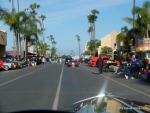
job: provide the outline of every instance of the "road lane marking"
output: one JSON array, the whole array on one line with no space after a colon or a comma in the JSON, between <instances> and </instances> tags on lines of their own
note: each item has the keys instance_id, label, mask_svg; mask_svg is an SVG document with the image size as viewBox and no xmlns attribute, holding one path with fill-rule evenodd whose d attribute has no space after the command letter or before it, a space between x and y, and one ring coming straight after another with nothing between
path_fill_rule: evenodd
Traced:
<instances>
[{"instance_id":1,"label":"road lane marking","mask_svg":"<svg viewBox=\"0 0 150 113\"><path fill-rule=\"evenodd\" d=\"M25 77L30 75L35 72L41 70L43 68L39 68L41 69L35 70L33 71L25 74L21 76L19 76L15 78L5 82L1 83L0 82L0 87L4 86L17 80Z\"/></svg>"},{"instance_id":2,"label":"road lane marking","mask_svg":"<svg viewBox=\"0 0 150 113\"><path fill-rule=\"evenodd\" d=\"M129 89L143 95L149 97L150 99L150 95L146 93L136 89L132 87L117 81L105 76L102 74L102 77L106 79L110 80L116 83Z\"/></svg>"},{"instance_id":3,"label":"road lane marking","mask_svg":"<svg viewBox=\"0 0 150 113\"><path fill-rule=\"evenodd\" d=\"M102 74L102 77L106 79L110 80L115 83L125 87L140 94L141 94L150 98L150 94L144 93L146 92L143 92L132 87L122 83L118 81L117 81L105 76L105 75ZM92 69L88 69L83 66L80 66L86 70L91 71L89 72L93 72L93 70Z\"/></svg>"},{"instance_id":4,"label":"road lane marking","mask_svg":"<svg viewBox=\"0 0 150 113\"><path fill-rule=\"evenodd\" d=\"M60 76L59 82L57 88L56 94L54 100L52 108L53 110L57 110L58 109L59 99L60 92L62 81L63 76L64 64L63 64Z\"/></svg>"}]
</instances>

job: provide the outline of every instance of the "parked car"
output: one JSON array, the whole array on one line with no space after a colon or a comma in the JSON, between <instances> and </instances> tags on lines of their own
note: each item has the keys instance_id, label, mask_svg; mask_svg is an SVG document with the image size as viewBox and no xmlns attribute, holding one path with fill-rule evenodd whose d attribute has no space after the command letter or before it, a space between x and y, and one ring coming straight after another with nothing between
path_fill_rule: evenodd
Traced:
<instances>
[{"instance_id":1,"label":"parked car","mask_svg":"<svg viewBox=\"0 0 150 113\"><path fill-rule=\"evenodd\" d=\"M3 60L0 59L0 70L4 70L4 64Z\"/></svg>"},{"instance_id":2,"label":"parked car","mask_svg":"<svg viewBox=\"0 0 150 113\"><path fill-rule=\"evenodd\" d=\"M98 57L92 56L88 64L88 65L92 67L96 67L96 62L97 64Z\"/></svg>"},{"instance_id":3,"label":"parked car","mask_svg":"<svg viewBox=\"0 0 150 113\"><path fill-rule=\"evenodd\" d=\"M70 60L67 64L68 67L79 67L79 62L76 60Z\"/></svg>"},{"instance_id":4,"label":"parked car","mask_svg":"<svg viewBox=\"0 0 150 113\"><path fill-rule=\"evenodd\" d=\"M67 57L66 59L65 57L65 65L67 65L70 60L71 62L72 58L71 57Z\"/></svg>"},{"instance_id":5,"label":"parked car","mask_svg":"<svg viewBox=\"0 0 150 113\"><path fill-rule=\"evenodd\" d=\"M19 59L21 60L17 59L15 59L12 61L13 65L14 70L15 69L19 69L23 67L27 66L27 64L25 60L26 59Z\"/></svg>"},{"instance_id":6,"label":"parked car","mask_svg":"<svg viewBox=\"0 0 150 113\"><path fill-rule=\"evenodd\" d=\"M96 67L97 61L98 61L98 57L96 56L92 56L88 64L88 65L92 67ZM109 59L109 57L103 55L102 57L101 55L101 58L104 64L106 64Z\"/></svg>"},{"instance_id":7,"label":"parked car","mask_svg":"<svg viewBox=\"0 0 150 113\"><path fill-rule=\"evenodd\" d=\"M85 58L84 61L84 63L89 63L90 59L91 58Z\"/></svg>"},{"instance_id":8,"label":"parked car","mask_svg":"<svg viewBox=\"0 0 150 113\"><path fill-rule=\"evenodd\" d=\"M111 58L107 56L101 56L102 59L104 64L106 64L109 59Z\"/></svg>"},{"instance_id":9,"label":"parked car","mask_svg":"<svg viewBox=\"0 0 150 113\"><path fill-rule=\"evenodd\" d=\"M13 64L11 60L5 57L2 57L1 60L3 61L4 69L5 70L13 69Z\"/></svg>"}]
</instances>

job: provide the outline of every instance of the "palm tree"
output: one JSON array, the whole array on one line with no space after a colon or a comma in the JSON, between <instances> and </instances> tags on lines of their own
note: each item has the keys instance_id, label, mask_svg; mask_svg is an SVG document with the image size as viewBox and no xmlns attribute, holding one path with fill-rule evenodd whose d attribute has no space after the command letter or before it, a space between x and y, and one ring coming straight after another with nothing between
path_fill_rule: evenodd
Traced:
<instances>
[{"instance_id":1,"label":"palm tree","mask_svg":"<svg viewBox=\"0 0 150 113\"><path fill-rule=\"evenodd\" d=\"M52 46L53 47L54 47L56 43L55 39L53 35L50 35L50 39Z\"/></svg>"},{"instance_id":2,"label":"palm tree","mask_svg":"<svg viewBox=\"0 0 150 113\"><path fill-rule=\"evenodd\" d=\"M14 41L13 39L14 43L13 41L14 45L13 46L14 50L19 51L19 37L17 29L16 29L15 33L16 31L15 35L16 33L16 37L14 34ZM12 7L12 11L11 12L12 16L15 15L16 15L15 5L14 4L14 0L9 0L10 3L11 1ZM19 25L19 20L18 18L18 23L17 24ZM17 2L19 2L18 0ZM19 13L19 12L18 11L18 13ZM18 27L19 27L20 26L18 26Z\"/></svg>"},{"instance_id":3,"label":"palm tree","mask_svg":"<svg viewBox=\"0 0 150 113\"><path fill-rule=\"evenodd\" d=\"M16 13L14 14L8 11L4 11L1 15L0 19L7 25L9 26L11 31L13 31L13 33L14 37L13 35L14 41L14 49L18 51L19 50L18 43L17 33L18 29L18 24L21 13Z\"/></svg>"},{"instance_id":4,"label":"palm tree","mask_svg":"<svg viewBox=\"0 0 150 113\"><path fill-rule=\"evenodd\" d=\"M96 36L95 38L95 23L97 19L98 16L97 16L99 13L100 12L95 9L94 9L90 12L92 13L87 16L89 24L90 24L90 26L88 32L90 29L91 33L91 39L93 40L95 40ZM95 46L95 43L92 44L94 44L93 49L94 52L96 48ZM94 42L96 41L92 41Z\"/></svg>"},{"instance_id":5,"label":"palm tree","mask_svg":"<svg viewBox=\"0 0 150 113\"><path fill-rule=\"evenodd\" d=\"M89 26L88 31L90 38L90 40L92 40L92 36L93 28L92 26Z\"/></svg>"},{"instance_id":6,"label":"palm tree","mask_svg":"<svg viewBox=\"0 0 150 113\"><path fill-rule=\"evenodd\" d=\"M95 9L94 9L90 12L92 13L92 17L93 27L93 37L96 38L95 35L95 23L97 19L97 16L99 13L100 12Z\"/></svg>"},{"instance_id":7,"label":"palm tree","mask_svg":"<svg viewBox=\"0 0 150 113\"><path fill-rule=\"evenodd\" d=\"M136 36L133 37L139 36L140 33L140 36L145 37L149 37L149 32L148 27L150 24L150 2L147 1L146 3L145 1L142 7L137 6L132 9L132 12L135 14L136 18L134 21L133 18L128 17L124 18L125 21L132 25L134 22L134 30L132 30ZM136 34L137 33L139 34Z\"/></svg>"},{"instance_id":8,"label":"palm tree","mask_svg":"<svg viewBox=\"0 0 150 113\"><path fill-rule=\"evenodd\" d=\"M30 8L26 9L25 10L22 15L20 26L20 30L21 34L24 38L25 46L25 57L27 57L28 49L29 44L34 44L33 42L39 41L38 40L38 35L41 34L41 30L42 29L38 28L38 22L40 25L39 21L36 16L37 15L36 10L38 7L35 6L35 3L34 5L32 4L31 3ZM38 53L38 50L37 51Z\"/></svg>"},{"instance_id":9,"label":"palm tree","mask_svg":"<svg viewBox=\"0 0 150 113\"><path fill-rule=\"evenodd\" d=\"M79 51L79 59L80 57L80 37L77 33L76 38L78 43Z\"/></svg>"},{"instance_id":10,"label":"palm tree","mask_svg":"<svg viewBox=\"0 0 150 113\"><path fill-rule=\"evenodd\" d=\"M39 15L39 18L41 22L40 27L41 25L43 36L43 40L45 43L44 33L44 29L45 31L44 26L44 21L46 18L46 16L45 15L41 15L40 17Z\"/></svg>"},{"instance_id":11,"label":"palm tree","mask_svg":"<svg viewBox=\"0 0 150 113\"><path fill-rule=\"evenodd\" d=\"M19 43L18 47L19 45L20 54L22 50L21 49L21 45L22 47L21 42L22 40L20 36L20 18L17 20L19 20L18 25L18 29L17 33L18 31L17 37L18 35L18 45ZM17 0L18 14L20 11L20 5L19 0Z\"/></svg>"},{"instance_id":12,"label":"palm tree","mask_svg":"<svg viewBox=\"0 0 150 113\"><path fill-rule=\"evenodd\" d=\"M56 55L57 49L56 47L53 47L49 50L51 50L51 57L54 57Z\"/></svg>"},{"instance_id":13,"label":"palm tree","mask_svg":"<svg viewBox=\"0 0 150 113\"><path fill-rule=\"evenodd\" d=\"M45 56L47 51L50 50L47 43L46 43L42 41L37 41L37 45L39 53L39 55Z\"/></svg>"},{"instance_id":14,"label":"palm tree","mask_svg":"<svg viewBox=\"0 0 150 113\"><path fill-rule=\"evenodd\" d=\"M57 42L56 43L55 39L53 35L51 35L47 38L50 40L51 46L51 57L52 57L56 54L56 50L57 50L55 46Z\"/></svg>"},{"instance_id":15,"label":"palm tree","mask_svg":"<svg viewBox=\"0 0 150 113\"><path fill-rule=\"evenodd\" d=\"M97 49L101 44L101 41L100 41L96 39L95 40L91 40L88 42L87 43L88 50L90 53L90 55L95 55L96 53L94 50L93 52L94 44Z\"/></svg>"}]
</instances>

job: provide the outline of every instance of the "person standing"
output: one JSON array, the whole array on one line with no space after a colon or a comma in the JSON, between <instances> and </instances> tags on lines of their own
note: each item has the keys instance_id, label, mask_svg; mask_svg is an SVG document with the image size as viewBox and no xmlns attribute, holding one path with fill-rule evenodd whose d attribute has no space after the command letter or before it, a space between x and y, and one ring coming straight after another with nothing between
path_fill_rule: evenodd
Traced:
<instances>
[{"instance_id":1,"label":"person standing","mask_svg":"<svg viewBox=\"0 0 150 113\"><path fill-rule=\"evenodd\" d=\"M42 63L45 64L46 60L45 61L45 57L42 58Z\"/></svg>"},{"instance_id":2,"label":"person standing","mask_svg":"<svg viewBox=\"0 0 150 113\"><path fill-rule=\"evenodd\" d=\"M103 61L101 57L99 57L99 59L97 61L97 65L99 73L100 74L104 73L103 72L103 65L104 65Z\"/></svg>"}]
</instances>

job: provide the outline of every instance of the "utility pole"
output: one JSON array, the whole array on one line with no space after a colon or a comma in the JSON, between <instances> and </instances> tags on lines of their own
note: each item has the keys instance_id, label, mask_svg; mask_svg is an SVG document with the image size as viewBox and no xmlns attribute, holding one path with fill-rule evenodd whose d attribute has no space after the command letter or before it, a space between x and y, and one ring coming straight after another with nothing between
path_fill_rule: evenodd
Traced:
<instances>
[{"instance_id":1,"label":"utility pole","mask_svg":"<svg viewBox=\"0 0 150 113\"><path fill-rule=\"evenodd\" d=\"M133 9L132 7L133 11L132 9L133 21L133 35L132 46L133 48L132 49L134 48L135 44L136 41L134 40L136 39L135 36L136 36L135 33L135 11L134 13L135 8L136 0L133 0ZM135 50L133 50L133 51L134 51Z\"/></svg>"},{"instance_id":2,"label":"utility pole","mask_svg":"<svg viewBox=\"0 0 150 113\"><path fill-rule=\"evenodd\" d=\"M18 23L18 36L19 48L19 52L21 56L21 43L20 30L20 23ZM19 0L17 0L18 12L19 14L20 10L20 5ZM20 17L19 20L20 22Z\"/></svg>"},{"instance_id":3,"label":"utility pole","mask_svg":"<svg viewBox=\"0 0 150 113\"><path fill-rule=\"evenodd\" d=\"M133 30L135 27L135 12L133 10ZM133 9L135 9L135 6L136 2L137 1L133 0Z\"/></svg>"}]
</instances>

